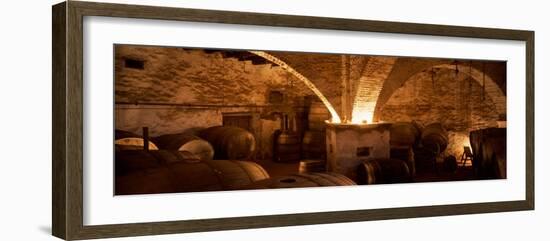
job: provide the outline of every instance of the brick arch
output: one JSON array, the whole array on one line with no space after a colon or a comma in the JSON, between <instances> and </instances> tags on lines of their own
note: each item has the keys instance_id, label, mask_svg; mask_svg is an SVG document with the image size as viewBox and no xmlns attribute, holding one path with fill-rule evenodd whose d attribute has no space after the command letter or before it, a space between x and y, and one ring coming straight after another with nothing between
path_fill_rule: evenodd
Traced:
<instances>
[{"instance_id":1,"label":"brick arch","mask_svg":"<svg viewBox=\"0 0 550 241\"><path fill-rule=\"evenodd\" d=\"M352 123L372 122L376 103L384 82L391 72L397 59L396 57L377 57L373 58L370 58L363 68L362 74L356 81L355 91L352 112Z\"/></svg>"},{"instance_id":2,"label":"brick arch","mask_svg":"<svg viewBox=\"0 0 550 241\"><path fill-rule=\"evenodd\" d=\"M378 121L380 117L380 112L382 108L389 100L395 91L399 89L405 83L418 73L433 68L446 69L450 69L454 70L458 68L458 71L469 76L481 85L483 86L483 71L476 67L472 66L470 75L470 65L460 64L456 65L451 62L451 60L444 60L435 62L426 60L426 61L413 67L412 71L409 70L402 78L397 78L391 79L391 77L385 82L376 104L374 115L374 120ZM502 116L506 116L506 96L495 80L487 74L485 76L485 91L494 104L498 114Z\"/></svg>"},{"instance_id":3,"label":"brick arch","mask_svg":"<svg viewBox=\"0 0 550 241\"><path fill-rule=\"evenodd\" d=\"M335 109L325 96L321 92L311 81L299 72L297 71L284 61L266 52L262 51L248 51L251 53L261 57L277 65L283 69L287 71L293 75L305 84L323 103L329 111L331 115L331 121L336 123L340 123L341 119Z\"/></svg>"}]
</instances>

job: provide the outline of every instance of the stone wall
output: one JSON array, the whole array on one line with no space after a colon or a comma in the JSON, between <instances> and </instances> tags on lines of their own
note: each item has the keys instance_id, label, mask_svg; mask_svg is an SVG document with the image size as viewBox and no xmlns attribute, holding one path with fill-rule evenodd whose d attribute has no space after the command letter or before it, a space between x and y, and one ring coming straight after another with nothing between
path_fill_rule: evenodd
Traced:
<instances>
[{"instance_id":1,"label":"stone wall","mask_svg":"<svg viewBox=\"0 0 550 241\"><path fill-rule=\"evenodd\" d=\"M115 89L117 102L163 102L176 103L238 105L266 103L268 90L275 89L283 90L289 96L302 96L311 93L308 89L285 71L277 67L273 67L269 64L255 65L248 61L240 61L234 58L223 58L220 52L206 53L201 50L195 50L178 48L133 46L117 46L115 55L116 79ZM124 67L124 62L127 58L143 60L145 64L143 70Z\"/></svg>"},{"instance_id":2,"label":"stone wall","mask_svg":"<svg viewBox=\"0 0 550 241\"><path fill-rule=\"evenodd\" d=\"M149 127L151 136L182 132L192 128L204 128L222 124L223 114L232 113L243 113L252 115L252 131L258 140L258 158L270 158L272 150L272 135L274 131L281 128L280 116L273 113L303 111L304 99L313 94L305 85L279 67L273 67L269 64L256 65L249 61L240 61L235 58L224 58L220 52L206 52L202 50L175 48L119 45L115 50L115 100L117 104L115 110L115 128L140 133L143 126ZM281 91L285 97L284 103L280 105L269 104L269 90ZM143 69L128 68L125 64L126 59L144 61Z\"/></svg>"},{"instance_id":3,"label":"stone wall","mask_svg":"<svg viewBox=\"0 0 550 241\"><path fill-rule=\"evenodd\" d=\"M483 87L477 82L465 74L460 72L457 74L454 70L441 68L443 69L434 69L433 80L431 71L421 72L413 76L401 87L395 91L391 97L382 108L380 114L380 119L384 121L415 121L423 125L438 122L443 124L449 132L449 145L444 154L459 158L463 151L463 146L469 144L468 139L469 131L490 127L496 127L499 115L491 98L483 91Z\"/></svg>"},{"instance_id":4,"label":"stone wall","mask_svg":"<svg viewBox=\"0 0 550 241\"><path fill-rule=\"evenodd\" d=\"M456 69L465 74L471 74L477 82L481 84L484 74L487 78L486 85L486 91L491 95L498 99L494 100L497 108L505 111L506 79L506 62L500 61L486 61L476 60L472 61L447 59L427 58L399 57L396 62L390 74L384 82L377 101L374 116L375 121L380 120L380 110L386 103L396 90L400 88L413 76L421 72L429 70L434 67L440 68L443 67L452 69ZM497 98L503 96L504 100Z\"/></svg>"}]
</instances>

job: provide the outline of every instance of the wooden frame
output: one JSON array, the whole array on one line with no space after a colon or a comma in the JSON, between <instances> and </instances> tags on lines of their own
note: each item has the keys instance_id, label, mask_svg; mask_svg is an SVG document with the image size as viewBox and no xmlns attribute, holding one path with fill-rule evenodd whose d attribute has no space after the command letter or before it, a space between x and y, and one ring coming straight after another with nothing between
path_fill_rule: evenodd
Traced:
<instances>
[{"instance_id":1,"label":"wooden frame","mask_svg":"<svg viewBox=\"0 0 550 241\"><path fill-rule=\"evenodd\" d=\"M52 227L53 235L68 240L192 232L315 224L451 215L527 210L534 210L534 31L529 31L422 24L296 16L160 7L69 1L53 6L52 22L53 26L53 69L52 73L53 85L53 114L52 212ZM358 31L445 36L526 41L526 154L525 158L526 170L526 199L518 201L394 208L281 215L276 215L144 223L88 226L83 225L83 47L83 16L100 16L224 23Z\"/></svg>"}]
</instances>

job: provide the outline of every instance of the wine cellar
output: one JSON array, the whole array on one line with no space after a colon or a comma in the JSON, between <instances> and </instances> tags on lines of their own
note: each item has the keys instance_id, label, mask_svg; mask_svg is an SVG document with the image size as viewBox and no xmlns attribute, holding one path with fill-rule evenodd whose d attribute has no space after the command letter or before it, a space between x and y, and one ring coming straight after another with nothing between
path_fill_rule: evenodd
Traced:
<instances>
[{"instance_id":1,"label":"wine cellar","mask_svg":"<svg viewBox=\"0 0 550 241\"><path fill-rule=\"evenodd\" d=\"M115 195L310 187L497 179L506 178L506 62L499 61L313 53L115 45L115 116L114 141Z\"/></svg>"}]
</instances>

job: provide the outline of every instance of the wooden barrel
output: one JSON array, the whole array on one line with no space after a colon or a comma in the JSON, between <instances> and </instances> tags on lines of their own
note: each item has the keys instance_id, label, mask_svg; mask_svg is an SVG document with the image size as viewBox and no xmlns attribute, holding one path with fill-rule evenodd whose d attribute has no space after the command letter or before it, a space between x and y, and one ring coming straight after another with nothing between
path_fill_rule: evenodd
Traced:
<instances>
[{"instance_id":1,"label":"wooden barrel","mask_svg":"<svg viewBox=\"0 0 550 241\"><path fill-rule=\"evenodd\" d=\"M299 164L299 171L300 173L319 172L325 172L326 170L326 160L322 159L310 159L306 160L301 160Z\"/></svg>"},{"instance_id":2,"label":"wooden barrel","mask_svg":"<svg viewBox=\"0 0 550 241\"><path fill-rule=\"evenodd\" d=\"M425 127L422 132L421 138L421 142L424 148L429 149L438 154L443 152L446 148L448 144L448 139L447 132L441 123L434 123Z\"/></svg>"},{"instance_id":3,"label":"wooden barrel","mask_svg":"<svg viewBox=\"0 0 550 241\"><path fill-rule=\"evenodd\" d=\"M390 159L398 159L406 162L410 172L410 173L413 178L416 174L416 170L415 157L413 149L411 146L390 146Z\"/></svg>"},{"instance_id":4,"label":"wooden barrel","mask_svg":"<svg viewBox=\"0 0 550 241\"><path fill-rule=\"evenodd\" d=\"M326 135L325 131L310 130L305 132L302 141L302 158L311 159L326 159Z\"/></svg>"},{"instance_id":5,"label":"wooden barrel","mask_svg":"<svg viewBox=\"0 0 550 241\"><path fill-rule=\"evenodd\" d=\"M117 175L115 181L115 195L142 194L167 193L182 192L216 191L223 190L221 183L216 173L208 166L201 162L194 163L176 162L154 168L131 172L124 175Z\"/></svg>"},{"instance_id":6,"label":"wooden barrel","mask_svg":"<svg viewBox=\"0 0 550 241\"><path fill-rule=\"evenodd\" d=\"M407 163L404 161L396 159L374 159L363 162L359 167L358 174L358 179L360 184L379 184L402 183L411 182L412 179Z\"/></svg>"},{"instance_id":7,"label":"wooden barrel","mask_svg":"<svg viewBox=\"0 0 550 241\"><path fill-rule=\"evenodd\" d=\"M144 148L144 142L143 137L134 133L122 130L115 130L115 150L143 150ZM148 144L149 150L158 150L158 147L151 141L150 140Z\"/></svg>"},{"instance_id":8,"label":"wooden barrel","mask_svg":"<svg viewBox=\"0 0 550 241\"><path fill-rule=\"evenodd\" d=\"M286 131L279 133L276 139L274 154L274 161L278 162L287 163L294 163L300 161L300 139L297 134Z\"/></svg>"},{"instance_id":9,"label":"wooden barrel","mask_svg":"<svg viewBox=\"0 0 550 241\"><path fill-rule=\"evenodd\" d=\"M186 151L195 155L199 157L200 160L212 160L214 156L214 149L210 143L204 140L197 136L184 133L179 133L177 134L168 134L160 136L153 138L153 140L159 149Z\"/></svg>"},{"instance_id":10,"label":"wooden barrel","mask_svg":"<svg viewBox=\"0 0 550 241\"><path fill-rule=\"evenodd\" d=\"M161 162L153 155L149 151L141 150L120 150L115 152L115 174L120 175L141 170L154 168L160 166Z\"/></svg>"},{"instance_id":11,"label":"wooden barrel","mask_svg":"<svg viewBox=\"0 0 550 241\"><path fill-rule=\"evenodd\" d=\"M323 130L327 127L325 121L331 119L331 117L330 113L326 107L322 102L318 101L311 103L308 114L308 124L309 130Z\"/></svg>"},{"instance_id":12,"label":"wooden barrel","mask_svg":"<svg viewBox=\"0 0 550 241\"><path fill-rule=\"evenodd\" d=\"M244 161L220 160L214 160L212 161L204 161L192 163L182 162L174 162L159 166L155 168L147 169L116 176L115 191L116 195L135 194L167 193L174 192L194 192L209 191L236 190L255 182L270 178L265 170L256 163Z\"/></svg>"},{"instance_id":13,"label":"wooden barrel","mask_svg":"<svg viewBox=\"0 0 550 241\"><path fill-rule=\"evenodd\" d=\"M391 125L390 130L390 145L401 146L412 146L416 145L420 137L420 130L417 124L412 122L396 122Z\"/></svg>"},{"instance_id":14,"label":"wooden barrel","mask_svg":"<svg viewBox=\"0 0 550 241\"><path fill-rule=\"evenodd\" d=\"M472 164L477 177L483 179L502 178L506 178L506 152L507 148L506 143L506 128L488 128L486 129L478 130L470 132L470 143L472 148L473 156Z\"/></svg>"},{"instance_id":15,"label":"wooden barrel","mask_svg":"<svg viewBox=\"0 0 550 241\"><path fill-rule=\"evenodd\" d=\"M153 150L149 151L141 150L122 150L115 152L115 174L118 175L141 170L154 168L168 163L179 162L193 163L201 161L198 157L191 153L185 151Z\"/></svg>"},{"instance_id":16,"label":"wooden barrel","mask_svg":"<svg viewBox=\"0 0 550 241\"><path fill-rule=\"evenodd\" d=\"M242 128L230 126L216 126L205 129L200 132L200 137L209 142L214 147L214 159L244 160L252 157L256 147L256 142L253 134Z\"/></svg>"},{"instance_id":17,"label":"wooden barrel","mask_svg":"<svg viewBox=\"0 0 550 241\"><path fill-rule=\"evenodd\" d=\"M331 186L344 186L357 185L352 180L343 175L335 173L301 173L291 175L272 178L265 180L256 182L246 187L246 189L265 189L288 188L310 187Z\"/></svg>"}]
</instances>

